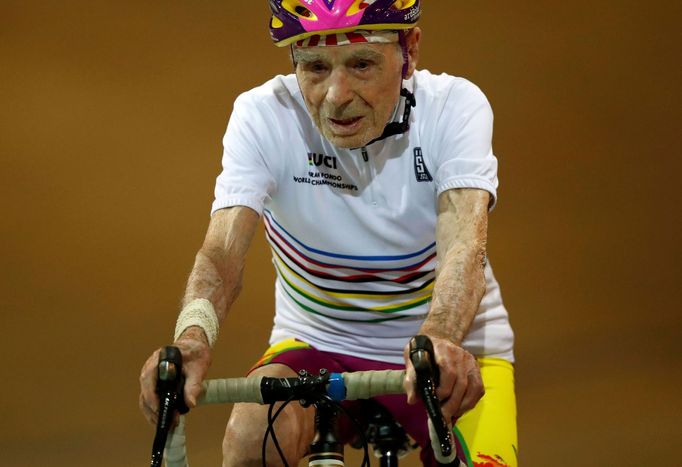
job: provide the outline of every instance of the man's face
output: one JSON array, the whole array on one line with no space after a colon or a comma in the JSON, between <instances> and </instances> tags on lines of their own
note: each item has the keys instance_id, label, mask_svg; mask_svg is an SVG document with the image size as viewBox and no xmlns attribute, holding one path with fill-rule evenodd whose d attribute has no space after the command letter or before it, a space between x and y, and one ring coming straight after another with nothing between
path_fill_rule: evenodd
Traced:
<instances>
[{"instance_id":1,"label":"man's face","mask_svg":"<svg viewBox=\"0 0 682 467\"><path fill-rule=\"evenodd\" d=\"M294 57L298 82L308 109L315 124L321 133L335 146L343 148L354 148L363 146L383 133L384 128L391 118L398 102L402 78L401 74L403 63L400 47L396 43L380 44L363 43L342 46L294 48Z\"/></svg>"}]
</instances>

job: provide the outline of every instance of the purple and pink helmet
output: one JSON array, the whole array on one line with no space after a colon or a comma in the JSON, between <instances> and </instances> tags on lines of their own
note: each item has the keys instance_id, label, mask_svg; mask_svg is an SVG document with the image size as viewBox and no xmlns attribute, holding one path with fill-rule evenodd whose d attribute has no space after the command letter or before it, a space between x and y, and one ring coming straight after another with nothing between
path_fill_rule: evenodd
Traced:
<instances>
[{"instance_id":1,"label":"purple and pink helmet","mask_svg":"<svg viewBox=\"0 0 682 467\"><path fill-rule=\"evenodd\" d=\"M332 34L349 33L360 30L405 30L415 26L421 14L420 0L268 0L273 15L270 22L270 35L277 46L285 46L312 36L323 36Z\"/></svg>"}]
</instances>

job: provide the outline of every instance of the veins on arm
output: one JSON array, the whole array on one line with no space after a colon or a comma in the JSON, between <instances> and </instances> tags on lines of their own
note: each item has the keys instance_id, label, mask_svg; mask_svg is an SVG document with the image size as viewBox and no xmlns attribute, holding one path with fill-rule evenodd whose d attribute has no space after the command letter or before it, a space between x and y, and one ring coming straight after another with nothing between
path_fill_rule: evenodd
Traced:
<instances>
[{"instance_id":1,"label":"veins on arm","mask_svg":"<svg viewBox=\"0 0 682 467\"><path fill-rule=\"evenodd\" d=\"M196 256L194 266L189 277L183 302L183 306L198 298L204 298L210 300L221 323L229 309L241 290L242 278L246 255L255 231L259 218L258 214L250 208L244 207L233 207L218 211L213 215L203 244Z\"/></svg>"},{"instance_id":2,"label":"veins on arm","mask_svg":"<svg viewBox=\"0 0 682 467\"><path fill-rule=\"evenodd\" d=\"M420 332L449 339L459 345L466 334L479 306L485 291L485 282L484 269L486 261L486 249L489 194L483 190L473 189L453 189L442 193L438 200L438 217L436 233L437 251L439 262L436 271L436 281L429 313Z\"/></svg>"}]
</instances>

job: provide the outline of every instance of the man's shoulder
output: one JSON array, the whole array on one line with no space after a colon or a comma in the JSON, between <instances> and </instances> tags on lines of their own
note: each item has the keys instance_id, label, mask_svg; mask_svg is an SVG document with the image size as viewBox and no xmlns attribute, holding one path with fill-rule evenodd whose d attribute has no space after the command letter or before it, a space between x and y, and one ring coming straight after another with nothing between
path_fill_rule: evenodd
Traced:
<instances>
[{"instance_id":1,"label":"man's shoulder","mask_svg":"<svg viewBox=\"0 0 682 467\"><path fill-rule=\"evenodd\" d=\"M244 101L251 103L266 103L278 101L286 103L295 101L300 94L295 75L290 74L288 75L278 75L259 85L251 89L240 94L237 98L237 102Z\"/></svg>"},{"instance_id":2,"label":"man's shoulder","mask_svg":"<svg viewBox=\"0 0 682 467\"><path fill-rule=\"evenodd\" d=\"M467 79L443 73L436 75L427 70L421 70L415 73L413 86L419 114L427 126L432 125L436 122L447 122L468 116L483 110L492 114L490 103L479 87Z\"/></svg>"},{"instance_id":3,"label":"man's shoulder","mask_svg":"<svg viewBox=\"0 0 682 467\"><path fill-rule=\"evenodd\" d=\"M427 98L431 97L439 99L443 99L447 97L459 99L485 99L485 95L477 85L465 78L451 75L446 73L434 74L427 70L416 70L414 76L414 87L416 93L425 95Z\"/></svg>"}]
</instances>

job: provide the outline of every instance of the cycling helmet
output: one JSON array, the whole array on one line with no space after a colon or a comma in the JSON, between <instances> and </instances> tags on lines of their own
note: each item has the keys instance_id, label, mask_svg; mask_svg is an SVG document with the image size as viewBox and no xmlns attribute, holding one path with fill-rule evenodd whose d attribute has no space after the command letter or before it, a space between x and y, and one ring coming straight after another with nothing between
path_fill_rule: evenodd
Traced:
<instances>
[{"instance_id":1,"label":"cycling helmet","mask_svg":"<svg viewBox=\"0 0 682 467\"><path fill-rule=\"evenodd\" d=\"M270 34L276 45L282 47L313 36L323 36L333 34L350 33L360 30L376 31L381 30L405 30L415 26L421 14L420 0L268 0L273 15L270 22Z\"/></svg>"}]
</instances>

